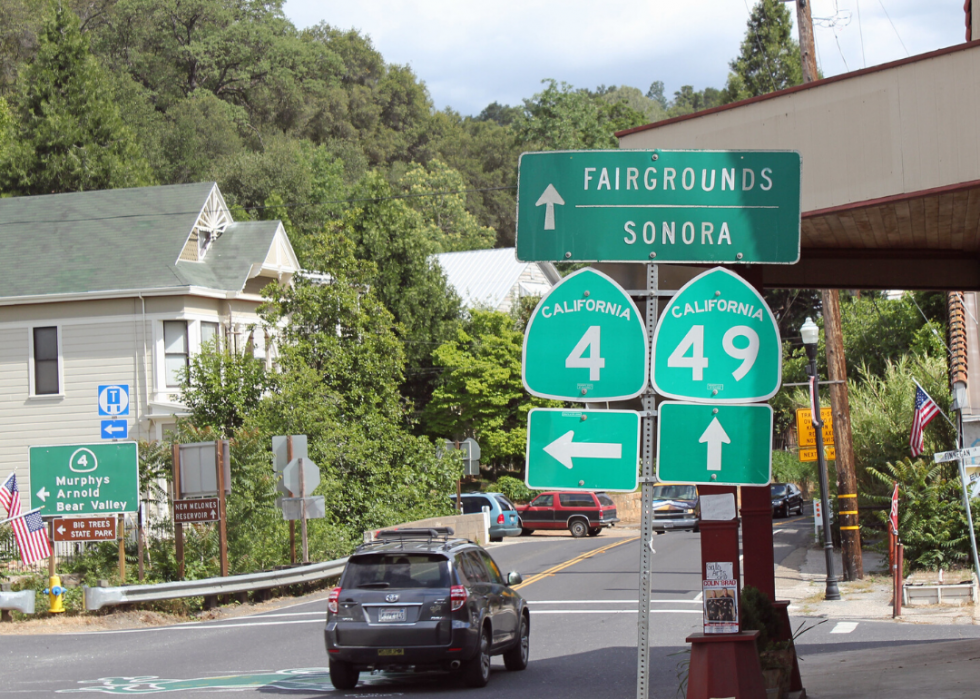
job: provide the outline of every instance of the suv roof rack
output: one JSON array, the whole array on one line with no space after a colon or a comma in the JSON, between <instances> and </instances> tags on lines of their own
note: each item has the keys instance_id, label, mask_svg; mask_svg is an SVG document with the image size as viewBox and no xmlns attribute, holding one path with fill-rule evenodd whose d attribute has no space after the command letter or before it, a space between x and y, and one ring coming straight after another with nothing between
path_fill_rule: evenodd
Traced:
<instances>
[{"instance_id":1,"label":"suv roof rack","mask_svg":"<svg viewBox=\"0 0 980 699\"><path fill-rule=\"evenodd\" d=\"M379 531L376 535L376 540L388 540L411 539L425 538L429 539L446 538L452 537L455 533L453 527L433 527L429 528L406 528L385 530Z\"/></svg>"}]
</instances>

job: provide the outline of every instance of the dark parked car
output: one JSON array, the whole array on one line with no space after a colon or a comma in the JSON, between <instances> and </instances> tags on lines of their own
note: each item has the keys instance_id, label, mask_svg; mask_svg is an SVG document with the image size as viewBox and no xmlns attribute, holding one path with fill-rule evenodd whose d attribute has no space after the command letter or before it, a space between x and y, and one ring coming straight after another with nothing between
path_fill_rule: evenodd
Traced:
<instances>
[{"instance_id":1,"label":"dark parked car","mask_svg":"<svg viewBox=\"0 0 980 699\"><path fill-rule=\"evenodd\" d=\"M325 638L331 681L337 689L353 689L361 671L379 669L405 671L460 670L467 685L478 687L486 685L490 677L490 656L502 654L508 670L523 670L528 663L530 615L524 598L511 587L522 582L520 574L511 571L505 578L486 550L466 539L454 538L451 527L427 529L404 529L378 532L378 540L360 545L350 557L337 587L328 596Z\"/></svg>"},{"instance_id":2,"label":"dark parked car","mask_svg":"<svg viewBox=\"0 0 980 699\"><path fill-rule=\"evenodd\" d=\"M490 509L490 516L489 537L491 542L500 542L504 536L517 536L521 534L521 528L515 506L501 493L463 493L461 497L463 514L479 514L485 506ZM457 500L453 495L452 499L454 506Z\"/></svg>"},{"instance_id":3,"label":"dark parked car","mask_svg":"<svg viewBox=\"0 0 980 699\"><path fill-rule=\"evenodd\" d=\"M669 485L658 485L653 488L653 529L657 531L686 530L699 531L700 511L699 494L696 486L688 484L671 484Z\"/></svg>"},{"instance_id":4,"label":"dark parked car","mask_svg":"<svg viewBox=\"0 0 980 699\"><path fill-rule=\"evenodd\" d=\"M540 495L527 505L518 507L522 530L522 534L528 535L537 530L549 530L568 529L573 537L598 536L604 527L610 527L619 521L615 504L611 498L604 493L576 492L547 492Z\"/></svg>"},{"instance_id":5,"label":"dark parked car","mask_svg":"<svg viewBox=\"0 0 980 699\"><path fill-rule=\"evenodd\" d=\"M802 515L803 511L803 497L799 488L794 484L774 483L770 485L772 509L773 508L773 517L787 517L793 514Z\"/></svg>"}]
</instances>

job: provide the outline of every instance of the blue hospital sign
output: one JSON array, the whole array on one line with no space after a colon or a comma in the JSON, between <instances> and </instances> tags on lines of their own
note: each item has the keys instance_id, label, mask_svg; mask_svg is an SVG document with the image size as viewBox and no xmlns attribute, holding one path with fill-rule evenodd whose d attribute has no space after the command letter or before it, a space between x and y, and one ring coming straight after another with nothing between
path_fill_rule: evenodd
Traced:
<instances>
[{"instance_id":1,"label":"blue hospital sign","mask_svg":"<svg viewBox=\"0 0 980 699\"><path fill-rule=\"evenodd\" d=\"M98 387L99 416L124 416L129 415L129 385L103 385Z\"/></svg>"}]
</instances>

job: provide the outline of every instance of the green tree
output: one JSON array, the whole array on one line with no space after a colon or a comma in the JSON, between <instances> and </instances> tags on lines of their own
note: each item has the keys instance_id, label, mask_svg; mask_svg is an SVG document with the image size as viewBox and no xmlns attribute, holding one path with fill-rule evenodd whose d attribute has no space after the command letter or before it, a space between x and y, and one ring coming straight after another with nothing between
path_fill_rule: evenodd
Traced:
<instances>
[{"instance_id":1,"label":"green tree","mask_svg":"<svg viewBox=\"0 0 980 699\"><path fill-rule=\"evenodd\" d=\"M227 347L221 347L213 340L192 357L182 383L181 402L190 409L190 422L198 428L209 427L227 436L243 425L249 412L255 409L270 383L263 361L244 353L237 353Z\"/></svg>"},{"instance_id":2,"label":"green tree","mask_svg":"<svg viewBox=\"0 0 980 699\"><path fill-rule=\"evenodd\" d=\"M723 92L711 87L707 87L700 91L694 91L693 86L686 85L674 93L674 97L667 109L667 116L674 117L685 115L712 108L725 103L725 97Z\"/></svg>"},{"instance_id":3,"label":"green tree","mask_svg":"<svg viewBox=\"0 0 980 699\"><path fill-rule=\"evenodd\" d=\"M793 24L789 9L780 0L760 0L753 7L747 22L746 34L742 42L739 56L732 60L729 65L731 69L724 93L723 102L731 102L769 93L803 83L802 68L798 42L793 38Z\"/></svg>"},{"instance_id":4,"label":"green tree","mask_svg":"<svg viewBox=\"0 0 980 699\"><path fill-rule=\"evenodd\" d=\"M548 79L541 82L547 85L543 91L524 101L523 112L514 123L518 141L525 146L551 150L564 150L617 147L617 143L614 132L646 123L645 116L623 101L610 103L584 89L576 89L566 83Z\"/></svg>"},{"instance_id":5,"label":"green tree","mask_svg":"<svg viewBox=\"0 0 980 699\"><path fill-rule=\"evenodd\" d=\"M480 226L476 219L466 208L465 190L467 186L461 174L438 160L432 160L426 166L414 165L400 179L398 183L406 195L405 202L413 209L422 215L436 252L444 252L492 248L496 239L496 233L492 228Z\"/></svg>"},{"instance_id":6,"label":"green tree","mask_svg":"<svg viewBox=\"0 0 980 699\"><path fill-rule=\"evenodd\" d=\"M420 407L427 402L434 376L431 360L432 350L449 338L460 315L460 300L448 284L442 270L431 256L436 250L422 217L402 200L393 198L392 186L378 173L370 173L354 191L352 198L360 204L346 212L340 222L341 231L356 245L356 257L373 262L373 268L366 280L378 298L393 315L405 347L407 378L403 388L406 395Z\"/></svg>"},{"instance_id":7,"label":"green tree","mask_svg":"<svg viewBox=\"0 0 980 699\"><path fill-rule=\"evenodd\" d=\"M315 283L301 278L293 288L271 287L266 319L271 328L284 327L278 340L280 373L270 394L263 399L250 422L266 434L308 434L311 457L320 467L323 480L317 492L326 496L330 522L342 529L348 543L358 541L362 530L448 512L450 492L459 473L458 463L437 459L433 443L409 433L409 412L398 392L405 360L393 317L378 298L374 265L354 257L355 246L341 234L321 233L309 254L314 265L330 275L330 283Z\"/></svg>"},{"instance_id":8,"label":"green tree","mask_svg":"<svg viewBox=\"0 0 980 699\"><path fill-rule=\"evenodd\" d=\"M244 109L224 101L205 89L200 89L178 102L166 113L167 126L162 145L168 156L168 168L162 180L168 183L186 183L207 180L213 172L217 161L235 156L243 150L241 132L246 129L248 118Z\"/></svg>"},{"instance_id":9,"label":"green tree","mask_svg":"<svg viewBox=\"0 0 980 699\"><path fill-rule=\"evenodd\" d=\"M88 39L79 31L79 19L65 4L52 2L44 23L35 60L23 70L14 104L18 119L15 138L8 150L2 174L7 189L23 194L38 194L148 185L152 183L149 166L142 155L132 133L122 121L106 75L90 52Z\"/></svg>"},{"instance_id":10,"label":"green tree","mask_svg":"<svg viewBox=\"0 0 980 699\"><path fill-rule=\"evenodd\" d=\"M475 437L481 446L482 459L491 464L511 470L522 468L526 437L527 412L533 407L561 404L530 397L524 389L521 374L523 334L514 328L514 320L510 315L498 312L477 310L472 312L468 321L457 329L454 337L436 349L433 362L444 370L430 402L425 407L423 418L428 434L438 438L456 438Z\"/></svg>"}]
</instances>

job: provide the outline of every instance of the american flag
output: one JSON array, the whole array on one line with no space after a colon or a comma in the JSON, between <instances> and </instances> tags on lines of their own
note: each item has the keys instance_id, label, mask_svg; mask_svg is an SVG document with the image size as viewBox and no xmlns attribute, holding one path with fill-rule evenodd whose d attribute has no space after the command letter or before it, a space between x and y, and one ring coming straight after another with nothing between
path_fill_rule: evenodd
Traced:
<instances>
[{"instance_id":1,"label":"american flag","mask_svg":"<svg viewBox=\"0 0 980 699\"><path fill-rule=\"evenodd\" d=\"M923 453L924 441L924 429L929 423L940 411L938 406L920 386L916 385L914 412L910 438L910 447L912 456L917 457Z\"/></svg>"},{"instance_id":2,"label":"american flag","mask_svg":"<svg viewBox=\"0 0 980 699\"><path fill-rule=\"evenodd\" d=\"M45 525L40 514L40 507L17 517L11 521L23 564L28 565L52 555Z\"/></svg>"},{"instance_id":3,"label":"american flag","mask_svg":"<svg viewBox=\"0 0 980 699\"><path fill-rule=\"evenodd\" d=\"M811 419L815 427L820 424L820 415L817 409L817 391L819 390L817 377L811 376L809 380L810 398Z\"/></svg>"},{"instance_id":4,"label":"american flag","mask_svg":"<svg viewBox=\"0 0 980 699\"><path fill-rule=\"evenodd\" d=\"M8 518L16 517L21 511L21 504L17 485L16 476L12 473L0 487L0 506L6 509Z\"/></svg>"},{"instance_id":5,"label":"american flag","mask_svg":"<svg viewBox=\"0 0 980 699\"><path fill-rule=\"evenodd\" d=\"M899 518L899 485L896 481L894 484L894 489L892 497L890 514L889 519L890 525L893 533L898 534Z\"/></svg>"}]
</instances>

